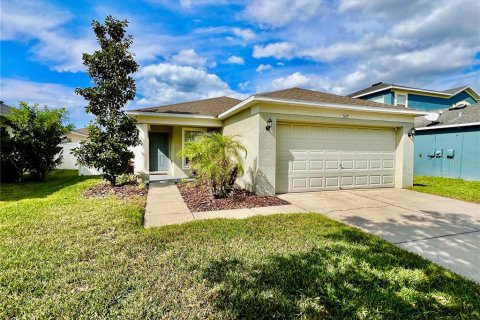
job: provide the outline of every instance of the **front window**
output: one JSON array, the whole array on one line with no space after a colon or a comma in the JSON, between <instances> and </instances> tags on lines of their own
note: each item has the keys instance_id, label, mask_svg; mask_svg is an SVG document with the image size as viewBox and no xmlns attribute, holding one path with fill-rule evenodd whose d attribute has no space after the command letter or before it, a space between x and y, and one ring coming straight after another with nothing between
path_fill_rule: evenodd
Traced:
<instances>
[{"instance_id":1,"label":"front window","mask_svg":"<svg viewBox=\"0 0 480 320\"><path fill-rule=\"evenodd\" d=\"M397 97L397 103L395 103L399 106L403 106L406 107L407 105L407 95L405 94L398 94Z\"/></svg>"},{"instance_id":2,"label":"front window","mask_svg":"<svg viewBox=\"0 0 480 320\"><path fill-rule=\"evenodd\" d=\"M184 148L186 144L187 143L195 140L197 136L206 131L206 129L204 128L184 128L183 131L183 135L182 148ZM182 161L183 163L183 168L185 169L189 169L189 159L185 157L184 157Z\"/></svg>"}]
</instances>

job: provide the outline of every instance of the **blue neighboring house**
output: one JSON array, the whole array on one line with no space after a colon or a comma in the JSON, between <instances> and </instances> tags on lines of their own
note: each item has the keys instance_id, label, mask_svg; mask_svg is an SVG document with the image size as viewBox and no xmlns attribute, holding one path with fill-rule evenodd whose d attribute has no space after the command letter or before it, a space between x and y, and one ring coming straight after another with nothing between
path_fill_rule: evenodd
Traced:
<instances>
[{"instance_id":1,"label":"blue neighboring house","mask_svg":"<svg viewBox=\"0 0 480 320\"><path fill-rule=\"evenodd\" d=\"M392 105L402 105L407 107L432 112L426 117L418 117L415 122L415 130L414 175L436 176L472 180L480 180L480 103L480 95L468 86L454 88L443 91L428 90L384 83L377 83L369 87L348 95L350 97L374 101Z\"/></svg>"}]
</instances>

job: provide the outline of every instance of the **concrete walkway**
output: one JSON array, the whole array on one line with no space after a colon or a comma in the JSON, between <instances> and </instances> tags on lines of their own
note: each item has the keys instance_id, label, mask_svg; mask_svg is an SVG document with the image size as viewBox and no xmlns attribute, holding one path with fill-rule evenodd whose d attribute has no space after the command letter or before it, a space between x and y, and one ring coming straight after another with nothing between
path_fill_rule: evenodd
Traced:
<instances>
[{"instance_id":1,"label":"concrete walkway","mask_svg":"<svg viewBox=\"0 0 480 320\"><path fill-rule=\"evenodd\" d=\"M257 215L266 215L288 213L306 212L306 211L294 205L290 205L262 207L247 209L239 209L223 210L200 212L191 213L183 200L179 191L174 182L170 181L158 181L150 183L144 221L144 225L146 228L163 226L167 225L184 223L195 220L222 218L231 218L238 219L245 218Z\"/></svg>"},{"instance_id":2,"label":"concrete walkway","mask_svg":"<svg viewBox=\"0 0 480 320\"><path fill-rule=\"evenodd\" d=\"M405 249L418 254L475 281L480 282L480 205L472 203L401 189L365 189L359 190L330 191L279 195L280 197L307 211L322 213L331 218L348 224L369 233L377 235Z\"/></svg>"},{"instance_id":3,"label":"concrete walkway","mask_svg":"<svg viewBox=\"0 0 480 320\"><path fill-rule=\"evenodd\" d=\"M147 199L144 221L144 225L146 228L166 225L171 224L176 224L188 222L194 220L193 216L183 200L179 191L174 182L170 181L158 181L149 183L149 189Z\"/></svg>"}]
</instances>

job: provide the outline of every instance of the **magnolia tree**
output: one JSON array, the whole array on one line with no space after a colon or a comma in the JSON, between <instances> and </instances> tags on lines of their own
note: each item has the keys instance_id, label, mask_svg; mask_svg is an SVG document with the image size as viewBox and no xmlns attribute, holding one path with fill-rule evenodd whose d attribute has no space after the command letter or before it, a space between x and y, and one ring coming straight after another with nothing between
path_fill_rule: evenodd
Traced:
<instances>
[{"instance_id":1,"label":"magnolia tree","mask_svg":"<svg viewBox=\"0 0 480 320\"><path fill-rule=\"evenodd\" d=\"M133 152L129 148L140 144L139 135L135 120L127 116L123 109L127 102L134 99L136 92L136 87L132 74L138 70L138 65L129 49L132 43L132 36L126 34L127 20L117 20L109 15L103 24L97 21L92 21L92 27L97 39L100 49L91 54L83 53L83 61L88 70L88 74L94 86L85 88L77 88L76 92L88 101L86 112L95 116L89 127L89 140L80 143L79 147L72 151L77 158L80 164L102 170L104 178L114 186L118 176L128 171L130 163L134 156Z\"/></svg>"}]
</instances>

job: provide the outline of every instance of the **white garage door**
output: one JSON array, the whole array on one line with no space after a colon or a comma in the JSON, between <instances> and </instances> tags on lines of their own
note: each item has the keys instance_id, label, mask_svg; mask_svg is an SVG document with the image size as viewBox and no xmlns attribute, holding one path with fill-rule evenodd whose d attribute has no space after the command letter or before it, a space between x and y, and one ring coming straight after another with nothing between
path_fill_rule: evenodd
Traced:
<instances>
[{"instance_id":1,"label":"white garage door","mask_svg":"<svg viewBox=\"0 0 480 320\"><path fill-rule=\"evenodd\" d=\"M298 192L359 188L394 187L395 131L386 129L343 127L334 126L279 123L276 130L277 144L276 182L276 192Z\"/></svg>"}]
</instances>

